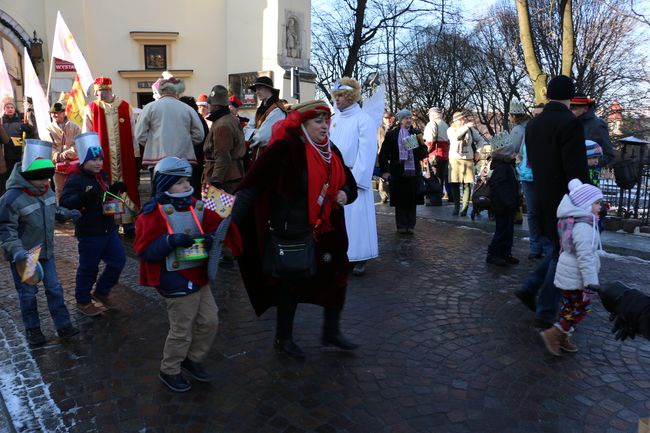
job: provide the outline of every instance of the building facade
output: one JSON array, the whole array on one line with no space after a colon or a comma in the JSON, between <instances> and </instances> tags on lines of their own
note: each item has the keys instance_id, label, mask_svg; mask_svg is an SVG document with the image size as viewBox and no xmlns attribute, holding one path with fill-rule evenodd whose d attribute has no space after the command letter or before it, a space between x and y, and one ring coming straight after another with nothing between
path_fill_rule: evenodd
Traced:
<instances>
[{"instance_id":1,"label":"building facade","mask_svg":"<svg viewBox=\"0 0 650 433\"><path fill-rule=\"evenodd\" d=\"M198 0L175 2L160 0L113 0L109 2L90 0L0 0L0 45L20 104L22 97L22 48L27 45L44 88L50 76L50 102L56 101L59 94L70 90L75 74L72 65L57 61L51 62L51 50L58 10L75 38L94 76L112 77L114 93L139 108L151 100L151 85L166 69L186 83L186 95L196 96L201 93L208 93L215 84L225 85L251 109L258 103L247 87L259 75L271 76L283 99L293 102L290 77L291 67L299 67L301 74L301 93L303 100L314 97L314 77L309 68L311 17L311 0Z\"/></svg>"}]
</instances>

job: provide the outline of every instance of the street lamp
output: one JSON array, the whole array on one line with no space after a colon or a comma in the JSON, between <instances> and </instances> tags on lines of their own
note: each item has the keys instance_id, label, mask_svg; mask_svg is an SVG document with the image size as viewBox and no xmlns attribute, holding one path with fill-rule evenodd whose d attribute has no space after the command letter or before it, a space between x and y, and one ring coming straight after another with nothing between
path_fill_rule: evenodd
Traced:
<instances>
[{"instance_id":1,"label":"street lamp","mask_svg":"<svg viewBox=\"0 0 650 433\"><path fill-rule=\"evenodd\" d=\"M30 44L30 55L32 59L35 63L43 60L43 40L38 37L35 30L34 30L33 34L33 38L28 41Z\"/></svg>"}]
</instances>

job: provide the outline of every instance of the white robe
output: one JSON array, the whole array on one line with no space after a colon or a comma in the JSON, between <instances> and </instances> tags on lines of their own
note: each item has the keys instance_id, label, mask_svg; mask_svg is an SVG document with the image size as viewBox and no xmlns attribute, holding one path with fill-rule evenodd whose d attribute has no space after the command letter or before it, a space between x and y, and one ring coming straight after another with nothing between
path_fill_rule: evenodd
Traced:
<instances>
[{"instance_id":1,"label":"white robe","mask_svg":"<svg viewBox=\"0 0 650 433\"><path fill-rule=\"evenodd\" d=\"M358 190L358 197L354 202L344 207L347 233L349 241L348 257L351 262L367 260L378 256L378 246L374 197L372 186L372 178L377 150L377 131L369 115L362 111L361 107L356 103L336 114L332 119L330 129L330 136L331 140L341 152L345 164L351 171L355 179Z\"/></svg>"}]
</instances>

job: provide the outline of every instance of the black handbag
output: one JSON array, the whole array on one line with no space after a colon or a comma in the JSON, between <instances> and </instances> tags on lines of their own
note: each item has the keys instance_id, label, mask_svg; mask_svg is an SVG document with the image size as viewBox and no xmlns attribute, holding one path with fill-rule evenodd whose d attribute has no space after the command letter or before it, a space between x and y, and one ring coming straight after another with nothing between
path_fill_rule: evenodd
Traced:
<instances>
[{"instance_id":1,"label":"black handbag","mask_svg":"<svg viewBox=\"0 0 650 433\"><path fill-rule=\"evenodd\" d=\"M314 237L312 230L306 232L290 234L285 232L281 234L271 228L269 235L264 260L264 272L277 278L290 279L301 279L310 277L316 274L316 247Z\"/></svg>"},{"instance_id":2,"label":"black handbag","mask_svg":"<svg viewBox=\"0 0 650 433\"><path fill-rule=\"evenodd\" d=\"M437 195L442 195L442 186L441 186L438 178L434 174L430 166L427 165L424 171L427 171L428 177L424 175L420 176L418 181L417 188L417 194L426 196Z\"/></svg>"}]
</instances>

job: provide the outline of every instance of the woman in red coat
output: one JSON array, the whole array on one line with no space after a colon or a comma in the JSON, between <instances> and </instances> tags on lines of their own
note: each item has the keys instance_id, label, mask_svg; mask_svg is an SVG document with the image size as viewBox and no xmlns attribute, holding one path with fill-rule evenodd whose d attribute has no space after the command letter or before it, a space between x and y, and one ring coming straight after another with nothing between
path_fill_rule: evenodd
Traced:
<instances>
[{"instance_id":1,"label":"woman in red coat","mask_svg":"<svg viewBox=\"0 0 650 433\"><path fill-rule=\"evenodd\" d=\"M277 325L275 347L295 358L305 358L304 353L292 338L293 320L298 303L312 303L326 308L322 343L348 350L358 347L343 336L339 329L340 314L344 304L349 265L347 255L348 242L345 225L343 207L357 198L356 185L352 174L343 163L339 150L328 140L330 109L323 101L311 101L295 106L287 118L275 125L268 149L256 162L241 183L233 211L233 218L242 232L244 251L239 260L241 274L252 304L258 316L272 306L277 305Z\"/></svg>"}]
</instances>

